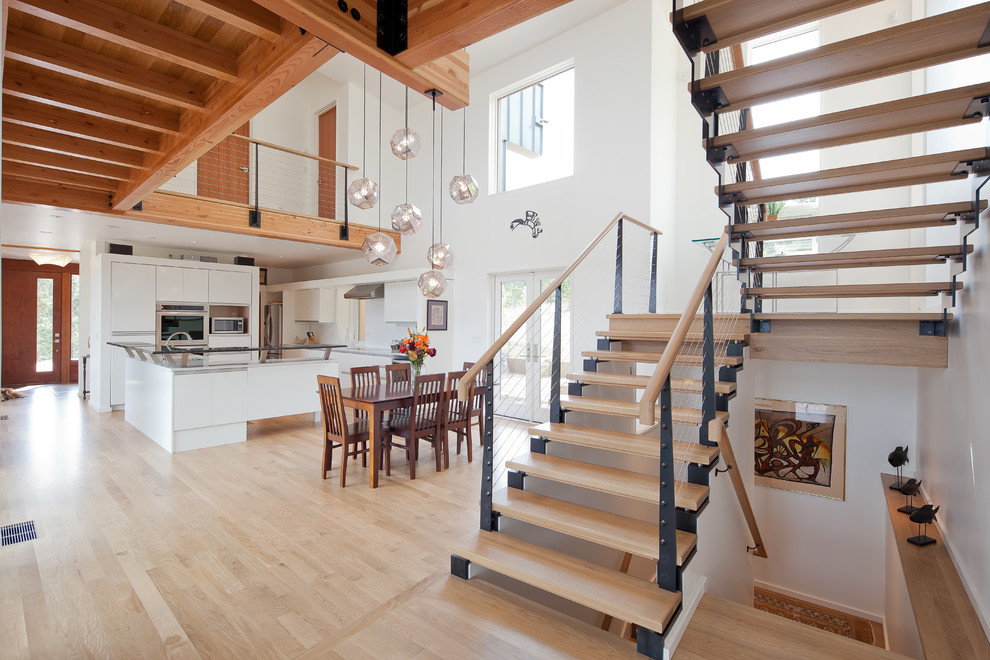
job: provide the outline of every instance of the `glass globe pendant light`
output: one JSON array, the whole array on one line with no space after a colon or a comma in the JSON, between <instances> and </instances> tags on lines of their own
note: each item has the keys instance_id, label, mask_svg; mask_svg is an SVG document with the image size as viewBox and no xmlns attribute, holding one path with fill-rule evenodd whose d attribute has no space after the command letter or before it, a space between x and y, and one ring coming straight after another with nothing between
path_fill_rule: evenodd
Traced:
<instances>
[{"instance_id":1,"label":"glass globe pendant light","mask_svg":"<svg viewBox=\"0 0 990 660\"><path fill-rule=\"evenodd\" d=\"M449 244L441 243L437 243L430 246L427 252L427 260L434 270L441 270L453 264L453 254Z\"/></svg>"},{"instance_id":2,"label":"glass globe pendant light","mask_svg":"<svg viewBox=\"0 0 990 660\"><path fill-rule=\"evenodd\" d=\"M378 217L378 231L367 236L362 245L362 250L370 264L377 266L384 266L390 264L397 254L397 247L392 237L381 231L381 218L382 210L379 206ZM381 92L382 84L382 74L379 73L379 97L380 101L379 116L379 134L378 153L379 179L381 179L381 165L382 139L381 132L382 96ZM376 187L376 200L377 198L377 185Z\"/></svg>"},{"instance_id":3,"label":"glass globe pendant light","mask_svg":"<svg viewBox=\"0 0 990 660\"><path fill-rule=\"evenodd\" d=\"M403 235L411 235L416 233L422 225L422 214L418 207L408 202L408 158L403 158L405 162L405 202L397 205L391 213L391 225L394 230L399 232ZM408 131L408 100L409 90L406 86L405 109L406 130ZM395 153L395 140L393 136L392 149ZM416 150L419 150L418 136L416 136L417 143Z\"/></svg>"},{"instance_id":4,"label":"glass globe pendant light","mask_svg":"<svg viewBox=\"0 0 990 660\"><path fill-rule=\"evenodd\" d=\"M369 209L375 206L379 200L378 184L364 175L350 184L347 189L347 200L353 205L361 209ZM362 166L365 175L367 166L366 155L366 80L367 66L365 64L363 82L363 128L362 145L363 149Z\"/></svg>"},{"instance_id":5,"label":"glass globe pendant light","mask_svg":"<svg viewBox=\"0 0 990 660\"><path fill-rule=\"evenodd\" d=\"M429 270L420 275L417 284L424 296L428 298L436 298L443 294L447 283L444 274L438 270Z\"/></svg>"},{"instance_id":6,"label":"glass globe pendant light","mask_svg":"<svg viewBox=\"0 0 990 660\"><path fill-rule=\"evenodd\" d=\"M449 187L449 194L454 201L459 204L465 204L473 202L477 198L479 191L479 187L477 182L472 175L465 173L453 177L450 182ZM466 107L462 111L463 125L462 148L462 171L466 171Z\"/></svg>"},{"instance_id":7,"label":"glass globe pendant light","mask_svg":"<svg viewBox=\"0 0 990 660\"><path fill-rule=\"evenodd\" d=\"M438 198L441 217L441 236L440 243L435 243L427 250L427 259L431 268L418 278L417 284L422 294L428 298L436 298L443 294L446 288L446 279L437 266L434 257L441 257L442 263L439 268L450 263L452 256L449 245L442 244L442 194L438 194L436 186L436 159L437 151L436 124L436 94L434 90L433 99L433 118L432 122L433 134L433 160L431 193L434 213L432 229L436 229L436 222ZM440 166L442 174L442 124L443 116L441 108L441 126L440 147L441 157Z\"/></svg>"}]
</instances>

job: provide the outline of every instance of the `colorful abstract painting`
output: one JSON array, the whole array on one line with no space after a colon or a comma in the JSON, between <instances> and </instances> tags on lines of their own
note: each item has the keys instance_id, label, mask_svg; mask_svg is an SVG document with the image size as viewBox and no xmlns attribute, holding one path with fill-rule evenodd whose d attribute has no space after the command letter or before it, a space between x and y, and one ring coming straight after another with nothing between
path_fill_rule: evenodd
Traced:
<instances>
[{"instance_id":1,"label":"colorful abstract painting","mask_svg":"<svg viewBox=\"0 0 990 660\"><path fill-rule=\"evenodd\" d=\"M764 486L819 495L836 499L844 499L845 435L845 407L810 403L757 399L755 415L754 446L754 482Z\"/></svg>"}]
</instances>

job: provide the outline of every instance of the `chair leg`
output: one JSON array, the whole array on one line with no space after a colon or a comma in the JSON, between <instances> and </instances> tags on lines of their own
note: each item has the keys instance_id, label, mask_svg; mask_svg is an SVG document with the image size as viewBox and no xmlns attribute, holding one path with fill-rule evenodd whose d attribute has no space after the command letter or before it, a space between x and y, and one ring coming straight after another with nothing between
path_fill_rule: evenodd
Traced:
<instances>
[{"instance_id":1,"label":"chair leg","mask_svg":"<svg viewBox=\"0 0 990 660\"><path fill-rule=\"evenodd\" d=\"M342 444L342 453L340 475L340 486L345 487L346 476L346 472L348 459L348 453L346 444Z\"/></svg>"},{"instance_id":2,"label":"chair leg","mask_svg":"<svg viewBox=\"0 0 990 660\"><path fill-rule=\"evenodd\" d=\"M468 460L469 464L473 461L472 448L472 442L471 425L472 424L468 423L463 431L466 436L466 444ZM458 433L458 447L460 444L460 438L461 430Z\"/></svg>"},{"instance_id":3,"label":"chair leg","mask_svg":"<svg viewBox=\"0 0 990 660\"><path fill-rule=\"evenodd\" d=\"M419 440L415 438L411 440L407 440L407 452L409 456L410 475L410 479L416 479L416 465L418 457L418 448Z\"/></svg>"},{"instance_id":4,"label":"chair leg","mask_svg":"<svg viewBox=\"0 0 990 660\"><path fill-rule=\"evenodd\" d=\"M368 441L361 441L362 453L362 467L365 468L367 467L368 447Z\"/></svg>"},{"instance_id":5,"label":"chair leg","mask_svg":"<svg viewBox=\"0 0 990 660\"><path fill-rule=\"evenodd\" d=\"M322 464L323 468L322 475L322 479L326 480L326 473L332 469L332 458L333 442L326 439L324 441L324 452Z\"/></svg>"}]
</instances>

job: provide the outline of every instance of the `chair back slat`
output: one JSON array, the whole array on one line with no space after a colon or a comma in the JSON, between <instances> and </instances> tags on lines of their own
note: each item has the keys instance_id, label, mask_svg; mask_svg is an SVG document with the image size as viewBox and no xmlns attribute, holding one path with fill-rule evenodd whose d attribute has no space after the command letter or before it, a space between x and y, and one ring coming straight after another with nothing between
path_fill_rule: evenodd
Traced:
<instances>
[{"instance_id":1,"label":"chair back slat","mask_svg":"<svg viewBox=\"0 0 990 660\"><path fill-rule=\"evenodd\" d=\"M368 366L366 367L354 367L350 370L351 378L351 387L354 388L380 385L380 370L378 366Z\"/></svg>"},{"instance_id":2,"label":"chair back slat","mask_svg":"<svg viewBox=\"0 0 990 660\"><path fill-rule=\"evenodd\" d=\"M386 365L386 378L388 384L411 381L411 365L408 363L401 363L397 364Z\"/></svg>"},{"instance_id":3,"label":"chair back slat","mask_svg":"<svg viewBox=\"0 0 990 660\"><path fill-rule=\"evenodd\" d=\"M415 382L413 413L418 428L439 428L442 424L444 409L444 393L446 374L420 375Z\"/></svg>"},{"instance_id":4,"label":"chair back slat","mask_svg":"<svg viewBox=\"0 0 990 660\"><path fill-rule=\"evenodd\" d=\"M465 376L466 370L449 372L446 391L446 405L447 409L446 418L448 425L464 423L470 418L472 410L472 406L474 394L474 383L469 386L467 395L465 399L458 398L458 392L457 388L460 380Z\"/></svg>"},{"instance_id":5,"label":"chair back slat","mask_svg":"<svg viewBox=\"0 0 990 660\"><path fill-rule=\"evenodd\" d=\"M341 391L340 381L337 377L318 375L317 377L325 434L329 437L346 440L347 430Z\"/></svg>"}]
</instances>

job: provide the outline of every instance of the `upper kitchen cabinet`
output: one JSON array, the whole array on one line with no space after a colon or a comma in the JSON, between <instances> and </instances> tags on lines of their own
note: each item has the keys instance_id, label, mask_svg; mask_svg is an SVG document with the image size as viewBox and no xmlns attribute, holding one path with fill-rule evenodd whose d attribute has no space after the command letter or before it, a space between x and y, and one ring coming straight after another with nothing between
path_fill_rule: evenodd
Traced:
<instances>
[{"instance_id":1,"label":"upper kitchen cabinet","mask_svg":"<svg viewBox=\"0 0 990 660\"><path fill-rule=\"evenodd\" d=\"M217 270L210 270L209 275L209 303L214 304L245 305L251 305L252 274L248 272L241 272Z\"/></svg>"},{"instance_id":2,"label":"upper kitchen cabinet","mask_svg":"<svg viewBox=\"0 0 990 660\"><path fill-rule=\"evenodd\" d=\"M154 333L156 324L156 269L154 265L113 262L111 266L110 292L111 296L111 332L116 333L128 332L135 333L147 332Z\"/></svg>"},{"instance_id":3,"label":"upper kitchen cabinet","mask_svg":"<svg viewBox=\"0 0 990 660\"><path fill-rule=\"evenodd\" d=\"M384 321L392 323L415 323L417 319L417 304L422 298L415 282L411 281L391 282L385 284L384 315Z\"/></svg>"},{"instance_id":4,"label":"upper kitchen cabinet","mask_svg":"<svg viewBox=\"0 0 990 660\"><path fill-rule=\"evenodd\" d=\"M208 297L209 277L209 272L204 269L170 266L157 266L157 300L161 302L174 302L205 303Z\"/></svg>"},{"instance_id":5,"label":"upper kitchen cabinet","mask_svg":"<svg viewBox=\"0 0 990 660\"><path fill-rule=\"evenodd\" d=\"M327 323L334 322L336 318L336 290L329 288L318 288L314 289L303 289L295 291L295 306L294 321L299 322L306 322Z\"/></svg>"}]
</instances>

